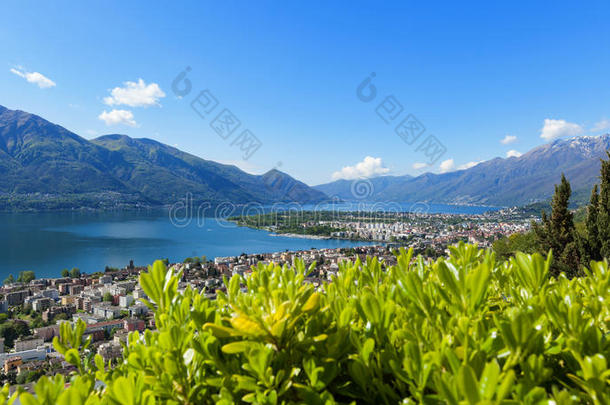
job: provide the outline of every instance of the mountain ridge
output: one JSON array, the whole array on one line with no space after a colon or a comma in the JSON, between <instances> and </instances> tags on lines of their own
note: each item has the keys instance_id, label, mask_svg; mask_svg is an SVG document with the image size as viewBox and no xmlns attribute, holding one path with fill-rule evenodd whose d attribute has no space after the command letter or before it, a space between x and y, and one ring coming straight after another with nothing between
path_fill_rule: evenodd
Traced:
<instances>
[{"instance_id":1,"label":"mountain ridge","mask_svg":"<svg viewBox=\"0 0 610 405\"><path fill-rule=\"evenodd\" d=\"M482 162L471 168L438 174L428 172L418 176L383 176L355 181L341 180L311 187L276 169L257 175L246 173L235 166L204 159L149 138L134 138L120 134L109 134L88 140L37 115L18 110L12 110L0 105L0 209L91 208L114 208L148 206L167 206L184 199L188 193L195 202L247 204L252 203L269 204L281 202L316 203L333 199L377 202L381 201L492 205L499 206L528 204L549 199L562 173L571 181L575 198L585 201L599 173L600 158L605 158L610 146L610 134L559 139L537 147L519 157L503 158L498 157Z\"/></svg>"},{"instance_id":2,"label":"mountain ridge","mask_svg":"<svg viewBox=\"0 0 610 405\"><path fill-rule=\"evenodd\" d=\"M395 182L404 179L409 179L413 177L409 175L399 176L386 175L372 178L351 180L341 179L332 182L314 186L312 187L323 192L327 195L337 199L349 201L352 200L360 200L372 197L374 193L379 193ZM362 187L359 191L359 185Z\"/></svg>"},{"instance_id":3,"label":"mountain ridge","mask_svg":"<svg viewBox=\"0 0 610 405\"><path fill-rule=\"evenodd\" d=\"M536 147L519 157L502 158L498 157L482 162L470 168L439 174L427 172L416 177L404 176L393 177L391 182L380 189L374 189L370 194L369 200L374 202L385 201L408 202L422 201L430 203L490 205L500 206L528 204L548 199L554 191L554 185L558 183L563 172L571 183L575 196L581 200L586 199L599 174L600 158L607 158L606 151L610 150L610 134L594 136L583 136L558 139L543 145ZM319 190L332 190L338 187L336 182L313 186ZM341 198L349 199L350 195L340 194ZM367 179L374 185L376 178Z\"/></svg>"},{"instance_id":4,"label":"mountain ridge","mask_svg":"<svg viewBox=\"0 0 610 405\"><path fill-rule=\"evenodd\" d=\"M190 194L194 200L215 203L229 202L237 204L287 202L314 203L326 200L326 195L280 171L270 171L261 175L249 174L232 165L226 165L197 157L149 138L132 138L126 135L112 134L88 140L37 115L0 106L0 178L0 205L10 208L11 202L17 200L23 205L34 195L43 195L47 198L61 199L64 208L76 208L83 204L97 208L94 200L104 193L129 205L159 206L172 204ZM75 200L79 203L70 204L66 199ZM36 206L43 204L39 201Z\"/></svg>"}]
</instances>

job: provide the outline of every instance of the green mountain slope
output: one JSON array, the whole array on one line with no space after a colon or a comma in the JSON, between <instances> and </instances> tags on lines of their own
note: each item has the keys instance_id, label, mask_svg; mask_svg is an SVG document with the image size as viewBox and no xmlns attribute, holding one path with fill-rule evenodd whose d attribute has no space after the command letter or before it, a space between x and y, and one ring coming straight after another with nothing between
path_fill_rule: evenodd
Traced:
<instances>
[{"instance_id":1,"label":"green mountain slope","mask_svg":"<svg viewBox=\"0 0 610 405\"><path fill-rule=\"evenodd\" d=\"M24 205L28 208L44 208L46 201L54 201L51 206L61 199L61 208L99 207L99 202L104 201L103 206L143 204L149 206L169 205L184 199L188 192L196 202L208 201L213 204L224 202L239 204L254 203L266 204L281 202L315 203L326 199L326 195L281 172L274 170L262 175L247 174L236 167L202 159L150 139L133 139L124 135L108 135L89 141L61 127L32 114L21 111L12 111L0 106L0 208L11 209L16 205Z\"/></svg>"},{"instance_id":2,"label":"green mountain slope","mask_svg":"<svg viewBox=\"0 0 610 405\"><path fill-rule=\"evenodd\" d=\"M107 149L97 146L57 125L52 124L37 116L20 111L12 111L1 107L0 112L0 165L2 172L0 179L0 191L7 193L85 193L95 191L114 191L124 193L134 192L117 179L107 175L108 164L114 160L113 153Z\"/></svg>"}]
</instances>

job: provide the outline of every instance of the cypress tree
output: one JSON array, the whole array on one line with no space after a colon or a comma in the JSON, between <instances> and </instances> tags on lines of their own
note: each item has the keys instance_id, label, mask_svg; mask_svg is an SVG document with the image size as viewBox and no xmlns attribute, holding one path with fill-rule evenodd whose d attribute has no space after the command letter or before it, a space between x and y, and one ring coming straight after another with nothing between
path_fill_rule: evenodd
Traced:
<instances>
[{"instance_id":1,"label":"cypress tree","mask_svg":"<svg viewBox=\"0 0 610 405\"><path fill-rule=\"evenodd\" d=\"M598 229L599 196L598 191L598 186L596 183L592 191L589 205L587 209L586 226L587 235L586 240L586 247L585 251L587 255L587 261L592 260L600 260L601 257L600 252L601 247Z\"/></svg>"},{"instance_id":2,"label":"cypress tree","mask_svg":"<svg viewBox=\"0 0 610 405\"><path fill-rule=\"evenodd\" d=\"M545 211L543 209L541 216L541 221L539 224L532 220L532 226L536 240L536 244L538 248L541 252L546 254L549 250L553 248L551 241L550 228L550 221Z\"/></svg>"},{"instance_id":3,"label":"cypress tree","mask_svg":"<svg viewBox=\"0 0 610 405\"><path fill-rule=\"evenodd\" d=\"M547 253L549 249L553 250L555 259L551 267L551 274L556 276L563 272L570 278L575 276L579 273L580 257L580 253L572 212L568 209L571 192L571 185L562 173L561 183L555 186L555 191L551 205L551 215L549 217L543 212L541 225L536 225L534 229L538 245L543 253Z\"/></svg>"},{"instance_id":4,"label":"cypress tree","mask_svg":"<svg viewBox=\"0 0 610 405\"><path fill-rule=\"evenodd\" d=\"M573 214L568 210L569 201L571 194L571 185L562 173L561 184L555 187L555 193L552 202L552 208L550 220L552 241L553 241L554 248L562 248L566 246L570 243L574 242L574 235L575 229L573 219Z\"/></svg>"},{"instance_id":5,"label":"cypress tree","mask_svg":"<svg viewBox=\"0 0 610 405\"><path fill-rule=\"evenodd\" d=\"M600 189L597 218L598 226L597 228L599 241L600 256L604 258L610 258L610 152L607 152L609 159L608 161L601 160L600 181Z\"/></svg>"}]
</instances>

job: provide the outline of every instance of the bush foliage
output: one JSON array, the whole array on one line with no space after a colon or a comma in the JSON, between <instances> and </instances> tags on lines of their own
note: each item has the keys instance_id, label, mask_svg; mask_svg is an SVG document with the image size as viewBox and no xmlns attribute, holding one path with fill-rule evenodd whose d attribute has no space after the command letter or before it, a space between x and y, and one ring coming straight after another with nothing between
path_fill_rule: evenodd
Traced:
<instances>
[{"instance_id":1,"label":"bush foliage","mask_svg":"<svg viewBox=\"0 0 610 405\"><path fill-rule=\"evenodd\" d=\"M462 244L450 247L450 256L429 262L402 249L397 255L398 265L386 266L376 258L342 264L336 277L319 287L305 281L309 269L300 261L294 267L260 264L246 279L234 276L214 301L189 288L182 293L176 291L181 274L173 274L159 261L139 277L143 288L150 298L158 331L131 332L121 363L111 369L99 356L88 353L88 341L83 342L84 323L61 325L61 338L54 345L78 370L65 388L64 376L42 377L35 385L35 395L17 392L22 404L105 404L298 403L321 404L345 403L508 404L610 404L609 378L610 278L607 262L593 262L582 278L549 277L551 257L518 253L507 261L497 262L493 252ZM8 397L8 387L3 388L4 399Z\"/></svg>"}]
</instances>

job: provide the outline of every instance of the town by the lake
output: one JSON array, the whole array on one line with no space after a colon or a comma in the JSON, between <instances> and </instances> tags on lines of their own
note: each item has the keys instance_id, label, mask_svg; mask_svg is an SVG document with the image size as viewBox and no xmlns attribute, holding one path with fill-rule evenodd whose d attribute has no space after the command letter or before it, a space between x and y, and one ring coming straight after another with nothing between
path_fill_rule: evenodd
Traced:
<instances>
[{"instance_id":1,"label":"town by the lake","mask_svg":"<svg viewBox=\"0 0 610 405\"><path fill-rule=\"evenodd\" d=\"M223 279L236 275L245 276L260 264L291 264L300 259L308 266L314 264L305 281L317 285L331 280L344 261L366 260L366 256L377 257L386 267L396 263L395 252L402 247L413 248L416 254L422 254L428 261L444 254L448 245L461 241L477 244L481 247L490 247L494 241L512 234L527 231L536 216L525 213L522 209L509 208L476 215L465 215L414 213L380 213L344 212L329 217L327 212L317 216L312 213L276 213L235 219L240 225L263 228L281 237L293 235L309 238L335 238L369 241L371 245L354 247L311 249L296 251L264 252L223 257L206 258L204 251L198 256L185 258L181 263L166 263L170 269L181 274L179 290L183 291L189 286L214 300L217 291L226 289ZM0 379L27 387L41 375L70 374L75 368L54 350L52 339L60 334L60 322L83 320L87 326L83 336L91 338L92 344L88 349L101 355L104 360L112 362L120 359L129 332L155 328L155 322L149 307L142 301L148 299L138 282L140 273L147 271L147 263L135 263L131 261L122 268L112 268L100 262L100 271L89 274L82 273L77 269L58 271L64 277L52 278L35 278L35 271L28 271L6 280L0 291L0 328L7 329L0 340Z\"/></svg>"}]
</instances>

